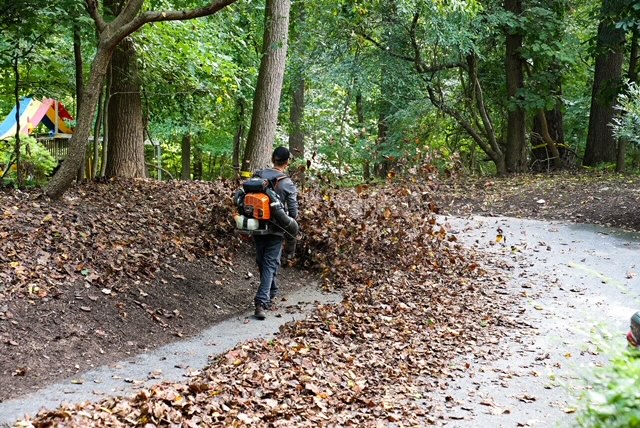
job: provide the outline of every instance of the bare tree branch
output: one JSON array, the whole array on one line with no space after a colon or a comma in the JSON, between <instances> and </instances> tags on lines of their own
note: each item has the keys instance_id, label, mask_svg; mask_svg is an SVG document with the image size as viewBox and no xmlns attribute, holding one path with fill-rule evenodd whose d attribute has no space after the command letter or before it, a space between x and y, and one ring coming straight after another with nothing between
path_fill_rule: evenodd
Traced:
<instances>
[{"instance_id":1,"label":"bare tree branch","mask_svg":"<svg viewBox=\"0 0 640 428\"><path fill-rule=\"evenodd\" d=\"M219 0L213 1L206 6L197 9L176 11L177 10L161 11L149 11L137 16L131 16L131 14L135 15L141 8L143 0L131 0L126 10L128 14L129 20L124 20L127 16L120 14L114 24L122 17L124 21L120 26L114 26L114 34L108 41L116 44L126 37L134 32L147 23L156 22L180 20L187 20L212 15L224 8L234 3L239 0Z\"/></svg>"},{"instance_id":2,"label":"bare tree branch","mask_svg":"<svg viewBox=\"0 0 640 428\"><path fill-rule=\"evenodd\" d=\"M414 61L416 70L419 74L424 72L424 63L421 57L421 51L417 43L416 30L420 14L419 12L416 12L413 17L411 26L409 32L410 37L413 49L414 49Z\"/></svg>"},{"instance_id":3,"label":"bare tree branch","mask_svg":"<svg viewBox=\"0 0 640 428\"><path fill-rule=\"evenodd\" d=\"M412 62L415 60L411 57L399 54L396 53L390 50L381 43L363 31L356 30L356 34L360 36L391 56L397 58Z\"/></svg>"},{"instance_id":4,"label":"bare tree branch","mask_svg":"<svg viewBox=\"0 0 640 428\"><path fill-rule=\"evenodd\" d=\"M472 83L476 101L482 122L487 136L494 151L500 154L501 150L495 137L495 132L493 124L484 103L484 97L481 85L477 76L477 60L475 55L468 55L469 76Z\"/></svg>"},{"instance_id":5,"label":"bare tree branch","mask_svg":"<svg viewBox=\"0 0 640 428\"><path fill-rule=\"evenodd\" d=\"M85 1L89 15L92 17L99 32L102 32L106 26L106 24L104 20L100 14L98 10L98 5L97 0L85 0Z\"/></svg>"},{"instance_id":6,"label":"bare tree branch","mask_svg":"<svg viewBox=\"0 0 640 428\"><path fill-rule=\"evenodd\" d=\"M384 45L365 32L360 30L356 30L356 34L368 41L389 55L393 57L414 63L417 72L421 74L428 73L432 73L448 69L460 67L464 67L465 65L459 62L429 66L422 61L420 51L414 36L412 39L412 47L413 45L415 55L413 57L397 53L384 46ZM417 24L418 14L416 14L412 23L412 27L411 31L415 37L415 30L414 26Z\"/></svg>"},{"instance_id":7,"label":"bare tree branch","mask_svg":"<svg viewBox=\"0 0 640 428\"><path fill-rule=\"evenodd\" d=\"M136 17L136 16L140 11L145 0L128 0L124 7L119 14L117 18L122 17L122 21L129 22Z\"/></svg>"}]
</instances>

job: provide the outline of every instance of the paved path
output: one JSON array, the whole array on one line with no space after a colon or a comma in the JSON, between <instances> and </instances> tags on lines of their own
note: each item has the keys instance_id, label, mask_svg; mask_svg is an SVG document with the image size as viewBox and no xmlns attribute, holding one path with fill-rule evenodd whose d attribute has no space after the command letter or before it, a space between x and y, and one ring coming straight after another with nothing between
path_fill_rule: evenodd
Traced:
<instances>
[{"instance_id":1,"label":"paved path","mask_svg":"<svg viewBox=\"0 0 640 428\"><path fill-rule=\"evenodd\" d=\"M592 226L503 218L474 217L470 219L439 219L450 224L463 244L508 261L513 269L505 274L505 291L519 297L520 307L514 309L513 319L534 328L511 332L509 336L485 345L487 360L461 360L452 365L450 388L444 393L433 397L445 412L444 424L454 427L533 427L570 426L575 420L576 397L585 387L583 376L588 375L596 365L606 364L610 355L623 349L631 315L640 308L640 235ZM498 227L506 241L497 244Z\"/></svg>"},{"instance_id":2,"label":"paved path","mask_svg":"<svg viewBox=\"0 0 640 428\"><path fill-rule=\"evenodd\" d=\"M286 296L287 301L282 304L292 307L275 312L268 312L267 320L259 321L253 318L252 312L248 312L215 325L192 339L176 342L160 348L152 352L141 354L115 364L99 368L75 377L46 387L37 392L15 399L0 403L0 426L10 426L18 419L23 418L25 414L34 415L41 408L53 409L64 403L77 403L85 401L98 401L108 396L123 396L135 394L137 390L164 381L180 382L185 381L207 365L209 358L231 349L237 344L251 339L273 335L286 322L303 318L319 303L325 304L339 302L341 297L337 294L321 293L316 282Z\"/></svg>"}]
</instances>

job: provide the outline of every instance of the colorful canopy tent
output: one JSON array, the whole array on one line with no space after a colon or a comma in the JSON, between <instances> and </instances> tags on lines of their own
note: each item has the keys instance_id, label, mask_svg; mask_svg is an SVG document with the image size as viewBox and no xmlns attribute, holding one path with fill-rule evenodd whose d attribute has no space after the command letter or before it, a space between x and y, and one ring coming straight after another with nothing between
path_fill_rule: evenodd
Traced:
<instances>
[{"instance_id":1,"label":"colorful canopy tent","mask_svg":"<svg viewBox=\"0 0 640 428\"><path fill-rule=\"evenodd\" d=\"M55 100L51 99L46 99L42 101L38 101L30 98L24 98L20 103L20 116L19 120L20 134L25 135L30 135L37 126L42 123L50 130L50 136L53 138L68 138L74 131L66 124L64 120L73 120L73 118L62 104ZM0 140L4 140L15 136L17 126L15 118L16 114L16 106L0 125Z\"/></svg>"}]
</instances>

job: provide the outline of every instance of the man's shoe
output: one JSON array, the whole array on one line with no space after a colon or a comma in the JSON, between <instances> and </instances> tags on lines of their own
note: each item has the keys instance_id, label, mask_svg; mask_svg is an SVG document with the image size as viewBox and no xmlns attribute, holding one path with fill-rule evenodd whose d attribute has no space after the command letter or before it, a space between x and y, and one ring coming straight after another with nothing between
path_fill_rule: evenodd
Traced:
<instances>
[{"instance_id":1,"label":"man's shoe","mask_svg":"<svg viewBox=\"0 0 640 428\"><path fill-rule=\"evenodd\" d=\"M259 304L257 306L256 304L254 315L258 320L263 320L266 318L266 314L265 316L263 305Z\"/></svg>"}]
</instances>

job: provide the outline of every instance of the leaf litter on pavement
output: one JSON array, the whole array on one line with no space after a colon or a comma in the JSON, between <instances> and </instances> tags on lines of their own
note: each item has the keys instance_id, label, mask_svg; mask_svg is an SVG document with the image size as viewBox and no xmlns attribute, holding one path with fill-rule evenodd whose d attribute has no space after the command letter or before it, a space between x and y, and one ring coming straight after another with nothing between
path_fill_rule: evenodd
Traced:
<instances>
[{"instance_id":1,"label":"leaf litter on pavement","mask_svg":"<svg viewBox=\"0 0 640 428\"><path fill-rule=\"evenodd\" d=\"M213 360L211 365L185 383L163 383L129 398L111 397L97 403L85 403L42 411L33 418L21 422L22 426L48 427L123 426L388 426L416 426L437 422L442 415L423 398L427 392L446 390L447 379L456 373L447 369L457 356L483 355L482 345L498 341L505 327L516 326L509 317L510 303L503 280L470 250L463 249L446 227L438 224L434 217L433 188L425 188L423 179L355 189L307 189L301 193L301 235L297 264L319 270L327 287L342 289L345 298L339 305L319 306L307 320L287 323L276 337L245 342ZM33 222L33 230L20 232L38 234L43 227L74 235L81 244L70 248L47 236L46 245L33 251L49 261L40 265L25 257L19 260L24 269L20 272L3 267L1 273L13 284L5 294L25 292L23 277L34 276L38 288L49 293L70 277L81 279L92 275L99 287L109 289L118 278L152 277L154 263L168 254L181 253L186 257L215 257L223 261L233 257L235 244L229 199L232 184L188 183L157 184L147 180L98 188L88 185L90 191L119 205L117 217L106 211L99 221L110 228L109 234L81 217L89 208L83 204L83 186L76 191L77 218L68 211L47 213L46 201L28 199L35 214L19 207L5 211L6 219L22 218L22 225ZM179 219L180 204L193 204L202 218L182 218L167 231L158 212L168 210ZM114 198L108 194L123 189L119 186L132 187L143 207L129 210L127 197ZM146 212L136 233L129 233L132 222L119 222L119 216L138 215ZM146 198L157 185L163 193L181 196L174 202ZM18 253L15 249L4 253L3 266ZM33 221L51 215L44 223Z\"/></svg>"}]
</instances>

